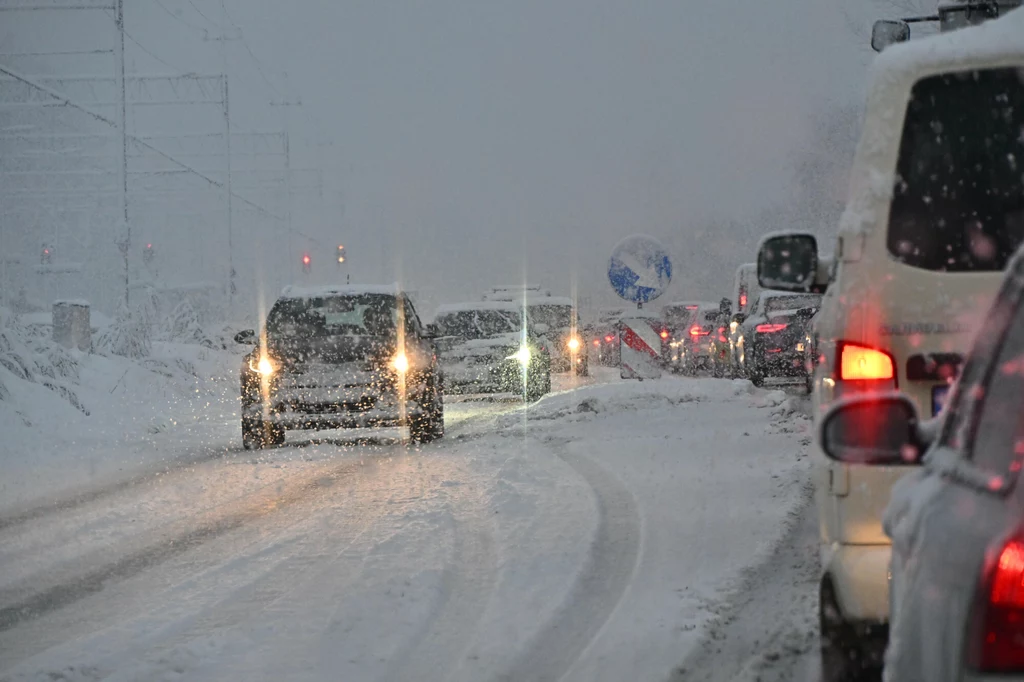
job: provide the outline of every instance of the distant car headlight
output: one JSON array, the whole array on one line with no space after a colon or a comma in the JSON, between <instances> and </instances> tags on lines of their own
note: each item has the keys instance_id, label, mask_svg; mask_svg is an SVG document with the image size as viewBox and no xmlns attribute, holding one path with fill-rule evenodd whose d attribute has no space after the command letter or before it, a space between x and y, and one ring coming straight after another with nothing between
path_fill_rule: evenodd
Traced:
<instances>
[{"instance_id":1,"label":"distant car headlight","mask_svg":"<svg viewBox=\"0 0 1024 682\"><path fill-rule=\"evenodd\" d=\"M408 357L403 353L399 351L392 359L390 364L392 369L403 374L408 371L409 367Z\"/></svg>"},{"instance_id":2,"label":"distant car headlight","mask_svg":"<svg viewBox=\"0 0 1024 682\"><path fill-rule=\"evenodd\" d=\"M257 360L251 357L248 364L251 371L255 372L267 377L273 374L277 370L273 363L266 356L262 356Z\"/></svg>"},{"instance_id":3,"label":"distant car headlight","mask_svg":"<svg viewBox=\"0 0 1024 682\"><path fill-rule=\"evenodd\" d=\"M524 367L528 366L531 360L532 354L528 346L522 345L515 353L507 357L507 359L515 359Z\"/></svg>"},{"instance_id":4,"label":"distant car headlight","mask_svg":"<svg viewBox=\"0 0 1024 682\"><path fill-rule=\"evenodd\" d=\"M580 340L576 337L572 337L568 340L567 345L570 351L578 351L581 345Z\"/></svg>"}]
</instances>

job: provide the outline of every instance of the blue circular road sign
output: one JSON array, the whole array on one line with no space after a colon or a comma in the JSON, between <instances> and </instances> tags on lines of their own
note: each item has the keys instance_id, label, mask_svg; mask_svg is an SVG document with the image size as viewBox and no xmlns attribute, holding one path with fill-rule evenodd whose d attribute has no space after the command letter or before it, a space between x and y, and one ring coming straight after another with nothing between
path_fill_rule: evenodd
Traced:
<instances>
[{"instance_id":1,"label":"blue circular road sign","mask_svg":"<svg viewBox=\"0 0 1024 682\"><path fill-rule=\"evenodd\" d=\"M635 235L626 238L614 248L609 263L608 277L612 287L621 298L636 303L645 303L655 299L664 293L671 281L672 273L672 265L667 251L663 245L653 238L645 235Z\"/></svg>"}]
</instances>

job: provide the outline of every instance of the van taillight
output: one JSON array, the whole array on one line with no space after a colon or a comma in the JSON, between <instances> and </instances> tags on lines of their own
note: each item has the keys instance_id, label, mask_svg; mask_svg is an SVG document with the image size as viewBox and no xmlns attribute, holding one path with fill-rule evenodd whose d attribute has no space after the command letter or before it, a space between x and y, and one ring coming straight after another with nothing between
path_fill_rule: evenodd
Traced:
<instances>
[{"instance_id":1,"label":"van taillight","mask_svg":"<svg viewBox=\"0 0 1024 682\"><path fill-rule=\"evenodd\" d=\"M987 579L981 590L968 634L968 664L978 671L997 673L1024 672L1024 542L1019 536L1006 542L1001 549L995 562L986 573Z\"/></svg>"},{"instance_id":2,"label":"van taillight","mask_svg":"<svg viewBox=\"0 0 1024 682\"><path fill-rule=\"evenodd\" d=\"M851 343L841 344L839 375L840 379L847 381L870 380L892 380L895 376L894 363L892 357L883 351Z\"/></svg>"},{"instance_id":3,"label":"van taillight","mask_svg":"<svg viewBox=\"0 0 1024 682\"><path fill-rule=\"evenodd\" d=\"M760 324L755 327L755 331L759 333L773 333L785 330L789 326L785 323L767 323L765 324Z\"/></svg>"},{"instance_id":4,"label":"van taillight","mask_svg":"<svg viewBox=\"0 0 1024 682\"><path fill-rule=\"evenodd\" d=\"M689 330L689 334L694 337L701 336L707 336L710 332L697 325L693 325Z\"/></svg>"}]
</instances>

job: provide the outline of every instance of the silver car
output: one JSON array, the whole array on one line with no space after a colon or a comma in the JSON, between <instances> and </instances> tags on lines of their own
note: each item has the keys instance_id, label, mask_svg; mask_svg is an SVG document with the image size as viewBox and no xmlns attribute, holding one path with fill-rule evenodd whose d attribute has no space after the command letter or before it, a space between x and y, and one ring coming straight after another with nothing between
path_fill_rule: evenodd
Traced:
<instances>
[{"instance_id":1,"label":"silver car","mask_svg":"<svg viewBox=\"0 0 1024 682\"><path fill-rule=\"evenodd\" d=\"M1024 288L1024 250L1011 263L1000 292L979 333L970 357L941 415L920 423L913 402L902 393L866 394L839 402L823 419L820 436L824 450L832 458L858 466L890 466L898 464L923 464L895 486L884 519L885 532L892 538L889 642L885 658L887 680L1024 680L1024 485L1019 482L1024 456Z\"/></svg>"}]
</instances>

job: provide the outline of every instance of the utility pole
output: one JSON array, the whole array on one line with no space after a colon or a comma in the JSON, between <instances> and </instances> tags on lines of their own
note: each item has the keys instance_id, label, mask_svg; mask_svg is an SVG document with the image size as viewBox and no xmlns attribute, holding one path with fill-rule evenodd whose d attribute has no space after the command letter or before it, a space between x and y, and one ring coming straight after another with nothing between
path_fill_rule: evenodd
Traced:
<instances>
[{"instance_id":1,"label":"utility pole","mask_svg":"<svg viewBox=\"0 0 1024 682\"><path fill-rule=\"evenodd\" d=\"M225 60L225 71L222 81L222 89L224 105L223 110L225 126L225 140L226 152L225 156L226 174L225 182L226 196L229 279L229 310L233 309L234 297L236 293L236 272L233 264L234 260L233 229L232 193L232 167L231 134L228 80Z\"/></svg>"},{"instance_id":2,"label":"utility pole","mask_svg":"<svg viewBox=\"0 0 1024 682\"><path fill-rule=\"evenodd\" d=\"M129 223L127 189L128 176L127 169L128 148L126 110L125 62L124 47L124 25L123 0L116 0L115 9L115 26L117 34L115 40L117 90L120 98L117 117L118 131L121 138L121 157L119 167L119 186L120 216L124 223L124 232L120 246L124 261L124 276L125 296L124 301L126 306L130 304L129 257L131 241L131 228Z\"/></svg>"},{"instance_id":3,"label":"utility pole","mask_svg":"<svg viewBox=\"0 0 1024 682\"><path fill-rule=\"evenodd\" d=\"M293 215L293 195L290 150L289 108L293 106L303 106L300 99L280 100L271 101L269 105L283 107L283 124L285 139L285 177L287 196L286 216L287 222L287 247L290 261L293 247L294 231L292 213Z\"/></svg>"},{"instance_id":4,"label":"utility pole","mask_svg":"<svg viewBox=\"0 0 1024 682\"><path fill-rule=\"evenodd\" d=\"M220 55L222 60L223 75L222 88L223 110L225 125L225 178L224 185L226 192L226 220L229 270L228 285L229 309L233 308L234 298L237 290L235 278L233 232L231 138L228 75L228 64L227 53L224 46L226 41L241 39L241 31L237 29L229 34L225 29L218 37L211 37L207 31L203 40L218 42Z\"/></svg>"}]
</instances>

